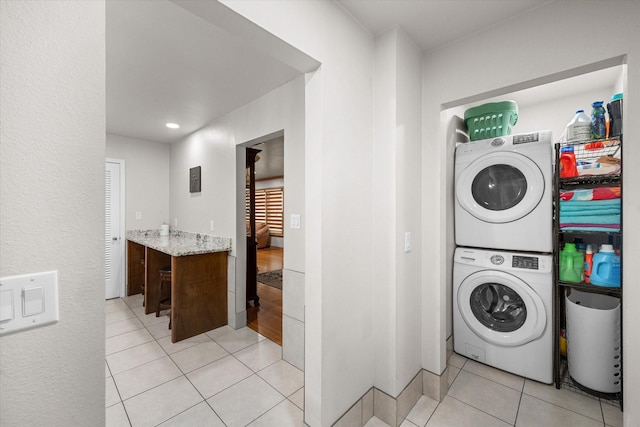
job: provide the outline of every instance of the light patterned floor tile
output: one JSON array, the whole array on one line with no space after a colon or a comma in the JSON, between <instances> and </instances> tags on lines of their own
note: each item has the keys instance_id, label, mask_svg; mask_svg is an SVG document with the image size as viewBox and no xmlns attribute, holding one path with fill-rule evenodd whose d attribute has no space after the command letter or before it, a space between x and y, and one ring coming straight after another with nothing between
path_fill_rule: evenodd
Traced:
<instances>
[{"instance_id":1,"label":"light patterned floor tile","mask_svg":"<svg viewBox=\"0 0 640 427\"><path fill-rule=\"evenodd\" d=\"M448 365L447 373L448 377L447 379L448 381L448 387L451 387L452 384L459 373L460 373L461 369L456 367L452 365Z\"/></svg>"},{"instance_id":2,"label":"light patterned floor tile","mask_svg":"<svg viewBox=\"0 0 640 427\"><path fill-rule=\"evenodd\" d=\"M463 370L474 374L498 383L514 389L521 392L524 386L524 378L472 360L468 360L464 365Z\"/></svg>"},{"instance_id":3,"label":"light patterned floor tile","mask_svg":"<svg viewBox=\"0 0 640 427\"><path fill-rule=\"evenodd\" d=\"M187 377L204 397L208 398L245 379L254 373L243 364L232 356L228 356L191 372L187 374Z\"/></svg>"},{"instance_id":4,"label":"light patterned floor tile","mask_svg":"<svg viewBox=\"0 0 640 427\"><path fill-rule=\"evenodd\" d=\"M507 427L511 425L490 415L462 402L455 399L447 395L440 404L426 425L426 427Z\"/></svg>"},{"instance_id":5,"label":"light patterned floor tile","mask_svg":"<svg viewBox=\"0 0 640 427\"><path fill-rule=\"evenodd\" d=\"M228 427L238 427L245 426L259 417L284 400L283 396L256 375L253 375L248 378L216 395L209 399L207 401Z\"/></svg>"},{"instance_id":6,"label":"light patterned floor tile","mask_svg":"<svg viewBox=\"0 0 640 427\"><path fill-rule=\"evenodd\" d=\"M138 427L155 426L179 414L203 401L202 397L187 379L183 376L159 386L125 401L124 405L132 425L132 427Z\"/></svg>"},{"instance_id":7,"label":"light patterned floor tile","mask_svg":"<svg viewBox=\"0 0 640 427\"><path fill-rule=\"evenodd\" d=\"M601 405L605 423L607 426L614 427L623 427L623 413L618 405L613 405L610 401L602 400Z\"/></svg>"},{"instance_id":8,"label":"light patterned floor tile","mask_svg":"<svg viewBox=\"0 0 640 427\"><path fill-rule=\"evenodd\" d=\"M123 405L121 402L117 404L106 408L105 415L106 420L105 427L131 427L126 413Z\"/></svg>"},{"instance_id":9,"label":"light patterned floor tile","mask_svg":"<svg viewBox=\"0 0 640 427\"><path fill-rule=\"evenodd\" d=\"M297 406L301 409L304 410L304 387L301 388L301 389L291 395L288 399Z\"/></svg>"},{"instance_id":10,"label":"light patterned floor tile","mask_svg":"<svg viewBox=\"0 0 640 427\"><path fill-rule=\"evenodd\" d=\"M216 340L224 335L231 333L235 331L232 327L228 325L223 326L215 329L211 331L206 332L205 334L211 338L211 339Z\"/></svg>"},{"instance_id":11,"label":"light patterned floor tile","mask_svg":"<svg viewBox=\"0 0 640 427\"><path fill-rule=\"evenodd\" d=\"M462 370L459 374L449 390L448 395L463 402L504 421L511 424L515 422L519 404L521 393L513 389Z\"/></svg>"},{"instance_id":12,"label":"light patterned floor tile","mask_svg":"<svg viewBox=\"0 0 640 427\"><path fill-rule=\"evenodd\" d=\"M154 341L153 341L106 356L107 362L111 371L112 375L116 375L127 370L146 363L160 358L166 356L166 354L162 348Z\"/></svg>"},{"instance_id":13,"label":"light patterned floor tile","mask_svg":"<svg viewBox=\"0 0 640 427\"><path fill-rule=\"evenodd\" d=\"M407 416L407 420L419 426L424 426L438 406L438 402L435 400L423 395L418 401L412 409Z\"/></svg>"},{"instance_id":14,"label":"light patterned floor tile","mask_svg":"<svg viewBox=\"0 0 640 427\"><path fill-rule=\"evenodd\" d=\"M106 339L105 354L108 355L142 344L155 340L146 328L141 328Z\"/></svg>"},{"instance_id":15,"label":"light patterned floor tile","mask_svg":"<svg viewBox=\"0 0 640 427\"><path fill-rule=\"evenodd\" d=\"M558 427L563 427L567 426L576 427L602 427L603 423L563 408L554 405L523 393L516 423L516 427L537 427L541 426Z\"/></svg>"},{"instance_id":16,"label":"light patterned floor tile","mask_svg":"<svg viewBox=\"0 0 640 427\"><path fill-rule=\"evenodd\" d=\"M213 341L209 341L188 348L172 354L170 356L176 363L183 373L188 373L203 366L227 356L228 354L226 350Z\"/></svg>"},{"instance_id":17,"label":"light patterned floor tile","mask_svg":"<svg viewBox=\"0 0 640 427\"><path fill-rule=\"evenodd\" d=\"M171 335L171 331L168 327L169 321L168 317L165 316L163 322L159 322L151 325L147 325L146 327L152 336L157 340Z\"/></svg>"},{"instance_id":18,"label":"light patterned floor tile","mask_svg":"<svg viewBox=\"0 0 640 427\"><path fill-rule=\"evenodd\" d=\"M118 298L116 299L106 300L105 307L105 313L108 313L116 311L127 310L129 309L129 307L122 299Z\"/></svg>"},{"instance_id":19,"label":"light patterned floor tile","mask_svg":"<svg viewBox=\"0 0 640 427\"><path fill-rule=\"evenodd\" d=\"M196 426L217 427L226 427L220 419L206 402L202 402L197 405L179 414L165 422L159 425L159 427L192 427Z\"/></svg>"},{"instance_id":20,"label":"light patterned floor tile","mask_svg":"<svg viewBox=\"0 0 640 427\"><path fill-rule=\"evenodd\" d=\"M139 366L121 373L114 376L114 379L120 393L122 399L125 400L178 377L182 375L182 373L172 360L167 356L161 358Z\"/></svg>"},{"instance_id":21,"label":"light patterned floor tile","mask_svg":"<svg viewBox=\"0 0 640 427\"><path fill-rule=\"evenodd\" d=\"M233 355L255 372L257 372L276 362L282 358L282 347L269 340L263 340L251 346L237 352Z\"/></svg>"},{"instance_id":22,"label":"light patterned floor tile","mask_svg":"<svg viewBox=\"0 0 640 427\"><path fill-rule=\"evenodd\" d=\"M226 349L230 353L234 353L240 350L255 344L265 339L260 334L246 327L237 330L233 330L214 339L218 343Z\"/></svg>"},{"instance_id":23,"label":"light patterned floor tile","mask_svg":"<svg viewBox=\"0 0 640 427\"><path fill-rule=\"evenodd\" d=\"M386 423L375 416L371 418L365 423L365 427L391 427Z\"/></svg>"},{"instance_id":24,"label":"light patterned floor tile","mask_svg":"<svg viewBox=\"0 0 640 427\"><path fill-rule=\"evenodd\" d=\"M464 365L468 359L467 358L456 353L452 353L450 357L447 362L448 364L458 368L461 369Z\"/></svg>"},{"instance_id":25,"label":"light patterned floor tile","mask_svg":"<svg viewBox=\"0 0 640 427\"><path fill-rule=\"evenodd\" d=\"M286 397L301 389L304 384L304 373L290 364L283 360L278 360L278 361L258 372L258 375L266 381L273 387Z\"/></svg>"},{"instance_id":26,"label":"light patterned floor tile","mask_svg":"<svg viewBox=\"0 0 640 427\"><path fill-rule=\"evenodd\" d=\"M298 427L303 425L303 411L288 400L284 400L256 420L249 424L250 427L270 427L274 426L283 427Z\"/></svg>"},{"instance_id":27,"label":"light patterned floor tile","mask_svg":"<svg viewBox=\"0 0 640 427\"><path fill-rule=\"evenodd\" d=\"M113 379L114 378L110 377L105 379L105 407L109 407L121 402L121 399Z\"/></svg>"},{"instance_id":28,"label":"light patterned floor tile","mask_svg":"<svg viewBox=\"0 0 640 427\"><path fill-rule=\"evenodd\" d=\"M210 337L205 334L202 334L183 340L173 343L171 339L170 335L157 339L157 341L162 348L169 354L173 354L179 351L181 351L199 344L212 341Z\"/></svg>"},{"instance_id":29,"label":"light patterned floor tile","mask_svg":"<svg viewBox=\"0 0 640 427\"><path fill-rule=\"evenodd\" d=\"M602 423L603 421L602 412L599 400L597 398L580 394L565 388L557 389L552 385L548 385L530 380L525 380L524 393L550 403L596 420Z\"/></svg>"},{"instance_id":30,"label":"light patterned floor tile","mask_svg":"<svg viewBox=\"0 0 640 427\"><path fill-rule=\"evenodd\" d=\"M126 309L114 311L112 312L106 313L105 323L108 324L124 320L126 319L135 318L135 315L130 309L126 308Z\"/></svg>"},{"instance_id":31,"label":"light patterned floor tile","mask_svg":"<svg viewBox=\"0 0 640 427\"><path fill-rule=\"evenodd\" d=\"M105 338L108 338L135 330L139 329L144 328L144 326L137 317L134 317L107 324L105 330Z\"/></svg>"}]
</instances>

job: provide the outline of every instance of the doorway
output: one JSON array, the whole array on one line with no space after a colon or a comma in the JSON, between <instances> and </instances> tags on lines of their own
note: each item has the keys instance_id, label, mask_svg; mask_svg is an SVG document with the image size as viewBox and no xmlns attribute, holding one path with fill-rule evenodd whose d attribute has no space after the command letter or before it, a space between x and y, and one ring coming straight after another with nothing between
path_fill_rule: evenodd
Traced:
<instances>
[{"instance_id":1,"label":"doorway","mask_svg":"<svg viewBox=\"0 0 640 427\"><path fill-rule=\"evenodd\" d=\"M282 281L284 246L284 135L279 135L263 142L247 147L247 182L245 211L247 224L247 326L277 344L282 345Z\"/></svg>"},{"instance_id":2,"label":"doorway","mask_svg":"<svg viewBox=\"0 0 640 427\"><path fill-rule=\"evenodd\" d=\"M107 159L105 165L105 299L112 299L125 295L124 284L124 255L125 251L123 235L124 225L124 160L114 159Z\"/></svg>"}]
</instances>

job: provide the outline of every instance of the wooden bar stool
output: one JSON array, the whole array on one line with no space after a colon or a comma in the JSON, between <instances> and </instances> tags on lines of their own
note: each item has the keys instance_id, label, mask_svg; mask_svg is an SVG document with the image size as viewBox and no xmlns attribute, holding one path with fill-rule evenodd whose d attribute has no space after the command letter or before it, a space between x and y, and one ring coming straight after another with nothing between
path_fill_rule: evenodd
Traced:
<instances>
[{"instance_id":1,"label":"wooden bar stool","mask_svg":"<svg viewBox=\"0 0 640 427\"><path fill-rule=\"evenodd\" d=\"M160 311L166 309L171 309L171 266L167 266L159 270L160 282L160 290L158 299L158 303L156 313L156 317L159 317ZM171 329L171 317L170 315L169 329ZM163 296L164 294L168 294L168 296ZM168 289L168 292L165 290Z\"/></svg>"}]
</instances>

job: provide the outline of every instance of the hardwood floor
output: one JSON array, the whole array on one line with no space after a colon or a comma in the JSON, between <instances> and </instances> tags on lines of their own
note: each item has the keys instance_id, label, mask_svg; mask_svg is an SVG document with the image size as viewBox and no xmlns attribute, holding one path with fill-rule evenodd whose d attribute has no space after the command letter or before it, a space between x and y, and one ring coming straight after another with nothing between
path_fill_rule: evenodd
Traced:
<instances>
[{"instance_id":1,"label":"hardwood floor","mask_svg":"<svg viewBox=\"0 0 640 427\"><path fill-rule=\"evenodd\" d=\"M264 336L277 344L282 345L282 290L258 282L257 287L257 292L260 298L260 306L256 307L249 307L247 310L247 317L248 327ZM259 272L264 272L282 269L283 265L283 248L270 247L257 250L257 263Z\"/></svg>"},{"instance_id":2,"label":"hardwood floor","mask_svg":"<svg viewBox=\"0 0 640 427\"><path fill-rule=\"evenodd\" d=\"M257 249L257 257L258 273L260 273L277 270L283 268L283 248L273 247L266 247L268 248Z\"/></svg>"}]
</instances>

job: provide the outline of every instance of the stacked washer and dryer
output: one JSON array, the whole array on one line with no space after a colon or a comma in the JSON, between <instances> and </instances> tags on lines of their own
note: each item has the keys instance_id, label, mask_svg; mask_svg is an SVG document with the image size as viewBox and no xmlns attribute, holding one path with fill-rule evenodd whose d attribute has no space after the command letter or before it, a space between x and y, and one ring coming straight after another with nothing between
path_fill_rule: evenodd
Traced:
<instances>
[{"instance_id":1,"label":"stacked washer and dryer","mask_svg":"<svg viewBox=\"0 0 640 427\"><path fill-rule=\"evenodd\" d=\"M553 382L553 317L552 196L552 131L539 131L530 133L503 136L460 144L455 151L455 233L456 247L453 266L453 336L455 352L482 363L528 378L549 384Z\"/></svg>"}]
</instances>

